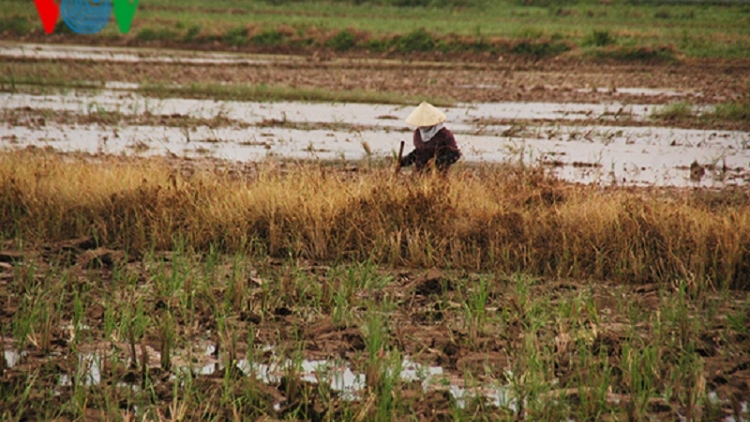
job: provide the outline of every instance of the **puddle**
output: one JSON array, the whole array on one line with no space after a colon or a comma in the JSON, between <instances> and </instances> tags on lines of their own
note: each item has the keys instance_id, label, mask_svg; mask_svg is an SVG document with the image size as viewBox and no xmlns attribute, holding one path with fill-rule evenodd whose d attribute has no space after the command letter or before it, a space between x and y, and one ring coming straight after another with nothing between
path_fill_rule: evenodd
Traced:
<instances>
[{"instance_id":1,"label":"puddle","mask_svg":"<svg viewBox=\"0 0 750 422\"><path fill-rule=\"evenodd\" d=\"M723 422L746 422L750 421L750 416L748 406L748 401L744 401L740 403L740 415L739 419L732 415L728 416L723 419Z\"/></svg>"},{"instance_id":2,"label":"puddle","mask_svg":"<svg viewBox=\"0 0 750 422\"><path fill-rule=\"evenodd\" d=\"M405 358L402 363L402 370L400 376L401 381L411 382L415 381L420 382L424 391L442 390L447 389L459 408L464 408L469 401L483 397L496 407L506 407L517 413L518 409L517 400L513 397L508 385L482 385L471 387L466 385L465 380L452 380L442 367L422 365Z\"/></svg>"},{"instance_id":3,"label":"puddle","mask_svg":"<svg viewBox=\"0 0 750 422\"><path fill-rule=\"evenodd\" d=\"M142 155L208 156L239 161L256 161L271 157L278 158L334 160L360 160L368 157L381 158L390 157L401 139L407 143L406 154L411 150L411 131L400 119L409 112L409 107L380 104L219 102L208 100L174 99L154 100L131 93L104 90L94 95L72 93L56 95L0 94L0 110L40 110L63 111L85 115L108 111L131 115L178 115L206 119L218 116L251 126L189 127L88 124L54 124L21 122L14 126L7 122L0 123L0 147L21 148L31 145L73 152ZM626 112L633 119L647 119L651 105L528 103L479 103L446 109L450 128L454 133L467 163L523 162L528 165L543 163L557 176L573 182L603 184L719 187L750 182L750 133L741 131L702 130L642 126L592 125L565 125L571 121ZM700 180L690 180L690 166L695 161L708 169ZM512 121L517 119L551 121L537 125L487 124L494 121Z\"/></svg>"},{"instance_id":4,"label":"puddle","mask_svg":"<svg viewBox=\"0 0 750 422\"><path fill-rule=\"evenodd\" d=\"M518 400L511 395L510 388L506 386L492 387L483 387L471 389L464 388L456 385L450 385L449 390L451 395L456 401L458 408L465 408L467 403L479 397L483 397L489 400L489 403L497 407L507 408L517 414L519 410Z\"/></svg>"},{"instance_id":5,"label":"puddle","mask_svg":"<svg viewBox=\"0 0 750 422\"><path fill-rule=\"evenodd\" d=\"M101 384L102 356L98 354L84 353L78 353L78 365L76 370L77 384L88 386ZM65 387L72 386L73 382L70 375L66 374L61 374L58 383L58 385Z\"/></svg>"},{"instance_id":6,"label":"puddle","mask_svg":"<svg viewBox=\"0 0 750 422\"><path fill-rule=\"evenodd\" d=\"M365 375L353 372L348 365L325 360L302 360L297 369L301 380L312 384L325 383L334 391L338 392L343 400L356 400L360 398L359 392L366 388ZM270 364L264 364L241 359L236 366L247 376L254 376L259 380L267 384L278 383L287 372L294 369L295 363L289 359Z\"/></svg>"},{"instance_id":7,"label":"puddle","mask_svg":"<svg viewBox=\"0 0 750 422\"><path fill-rule=\"evenodd\" d=\"M25 352L19 352L16 350L11 349L5 350L3 352L6 368L12 368L19 364L22 358L28 354Z\"/></svg>"},{"instance_id":8,"label":"puddle","mask_svg":"<svg viewBox=\"0 0 750 422\"><path fill-rule=\"evenodd\" d=\"M303 360L295 362L286 358L277 357L270 363L261 363L243 359L239 360L236 365L246 376L253 376L260 381L267 384L276 384L281 382L283 377L289 373L297 374L300 380L313 384L325 384L340 395L343 400L351 401L361 399L361 394L367 387L365 374L353 371L346 361L320 360ZM442 367L422 365L405 358L401 365L400 380L404 382L419 382L424 391L446 389L456 399L459 406L464 406L468 400L478 397L484 397L497 406L511 407L515 405L507 387L494 387L490 386L468 387L463 386L463 380L454 377L452 381ZM222 364L212 358L209 363L200 363L190 366L178 366L178 370L192 370L195 374L210 375L225 369ZM273 350L273 348L267 348L263 350Z\"/></svg>"}]
</instances>

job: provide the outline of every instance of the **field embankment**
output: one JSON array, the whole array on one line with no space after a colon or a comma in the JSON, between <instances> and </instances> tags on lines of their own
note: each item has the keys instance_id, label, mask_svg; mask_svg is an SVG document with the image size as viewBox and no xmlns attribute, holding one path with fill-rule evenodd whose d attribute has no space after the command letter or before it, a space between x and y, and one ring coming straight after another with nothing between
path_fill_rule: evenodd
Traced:
<instances>
[{"instance_id":1,"label":"field embankment","mask_svg":"<svg viewBox=\"0 0 750 422\"><path fill-rule=\"evenodd\" d=\"M360 57L429 58L435 60L487 61L508 60L524 62L566 57L581 60L626 62L673 62L684 58L747 59L750 43L745 27L750 15L748 5L737 2L676 3L620 1L569 1L561 4L545 1L366 1L250 1L240 4L226 0L207 5L196 1L155 0L139 6L129 31L123 35L112 22L95 36L74 34L60 18L52 35L45 35L33 4L28 2L10 2L0 18L0 38L25 41L139 47L149 46L197 50L304 54L322 58L332 55L348 55Z\"/></svg>"}]
</instances>

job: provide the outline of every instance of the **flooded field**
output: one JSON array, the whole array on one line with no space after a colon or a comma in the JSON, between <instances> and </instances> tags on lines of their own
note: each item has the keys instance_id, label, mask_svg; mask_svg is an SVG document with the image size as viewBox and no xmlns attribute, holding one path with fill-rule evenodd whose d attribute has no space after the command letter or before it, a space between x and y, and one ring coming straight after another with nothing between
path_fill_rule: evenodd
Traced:
<instances>
[{"instance_id":1,"label":"flooded field","mask_svg":"<svg viewBox=\"0 0 750 422\"><path fill-rule=\"evenodd\" d=\"M131 92L127 84L110 83L97 93L75 91L51 95L0 93L0 112L4 116L0 136L4 147L22 148L27 146L50 147L68 152L77 151L90 153L158 155L168 154L187 157L207 156L248 162L271 158L338 160L358 161L364 159L389 157L402 140L411 145L411 131L402 121L411 109L405 106L335 103L239 102L186 99L152 99ZM690 129L653 126L648 118L655 105L610 103L598 104L514 103L467 103L447 109L448 126L456 135L466 163L523 162L528 165L543 164L565 180L586 183L671 186L719 186L744 184L750 176L750 133L741 131ZM704 178L696 178L690 170L694 162L708 169ZM140 123L146 115L152 124Z\"/></svg>"},{"instance_id":2,"label":"flooded field","mask_svg":"<svg viewBox=\"0 0 750 422\"><path fill-rule=\"evenodd\" d=\"M694 102L693 113L710 112L720 102L732 97L732 85L713 78L715 85L706 85L705 78L688 85L695 74L681 75L679 68L669 69L675 80L654 80L651 70L628 67L608 73L608 66L566 73L557 69L511 71L506 68L460 72L449 65L400 65L396 62L336 61L312 64L300 58L115 48L14 44L0 45L0 57L12 67L16 63L65 63L71 66L86 63L103 67L95 72L127 76L119 70L132 66L134 73L156 77L160 65L166 73L175 72L173 86L184 86L223 69L236 72L214 75L219 81L241 78L251 82L259 75L283 84L304 82L327 89L346 89L356 77L379 89L414 91L416 73L423 70L433 83L442 73L454 84L445 88L459 99L470 99L445 108L449 128L455 133L466 163L522 162L528 165L543 164L565 180L585 183L637 185L719 187L746 183L750 173L750 131L686 125L686 120L676 127L652 117L673 101ZM403 121L413 105L392 105L333 103L226 101L183 98L155 98L139 93L139 83L129 79L89 81L96 90L71 88L47 93L36 88L0 93L1 139L3 148L21 148L32 145L92 153L147 155L205 156L249 162L270 158L338 160L356 161L390 156L402 140L411 145L410 129ZM506 94L523 100L486 101L491 98L505 98ZM86 67L76 67L76 72L85 78ZM342 74L339 86L330 74ZM373 79L389 73L394 73L390 79Z\"/></svg>"}]
</instances>

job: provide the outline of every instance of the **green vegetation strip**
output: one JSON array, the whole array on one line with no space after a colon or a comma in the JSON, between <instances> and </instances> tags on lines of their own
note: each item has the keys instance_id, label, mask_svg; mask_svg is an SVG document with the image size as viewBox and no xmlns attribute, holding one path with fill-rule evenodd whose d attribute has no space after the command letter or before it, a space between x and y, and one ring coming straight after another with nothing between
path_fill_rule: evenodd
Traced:
<instances>
[{"instance_id":1,"label":"green vegetation strip","mask_svg":"<svg viewBox=\"0 0 750 422\"><path fill-rule=\"evenodd\" d=\"M731 101L714 106L701 110L698 107L687 102L676 102L663 106L654 108L652 112L651 117L659 121L668 122L671 124L681 122L702 123L709 127L714 127L718 123L730 123L729 126L739 130L750 130L750 98L738 101ZM733 121L737 125L730 125Z\"/></svg>"},{"instance_id":2,"label":"green vegetation strip","mask_svg":"<svg viewBox=\"0 0 750 422\"><path fill-rule=\"evenodd\" d=\"M331 102L400 104L406 105L418 103L418 99L393 93L362 90L349 90L341 91L318 88L303 88L275 85L245 85L235 84L231 85L210 83L195 83L184 86L179 86L160 84L146 84L139 87L136 91L144 95L159 98L194 98L201 99L208 98L218 100L243 101L284 101ZM450 106L454 104L449 100L437 98L429 98L434 104L442 106Z\"/></svg>"},{"instance_id":3,"label":"green vegetation strip","mask_svg":"<svg viewBox=\"0 0 750 422\"><path fill-rule=\"evenodd\" d=\"M207 7L204 3L157 0L140 6L130 34L120 35L113 24L93 38L102 43L125 41L134 44L194 48L201 45L230 50L313 51L325 48L337 51L356 51L383 54L411 55L415 53L515 55L537 59L582 51L591 56L624 61L674 60L679 57L749 58L750 36L744 29L750 16L750 6L743 2L700 3L573 0L560 3L545 1L486 0L404 1L387 2L355 1L250 1L240 4L227 0L216 2ZM41 27L32 2L10 2L0 20L0 34L13 37L32 34L42 36ZM56 31L58 36L81 40L61 23Z\"/></svg>"},{"instance_id":4,"label":"green vegetation strip","mask_svg":"<svg viewBox=\"0 0 750 422\"><path fill-rule=\"evenodd\" d=\"M283 85L272 85L260 84L256 85L240 84L196 83L185 85L176 85L156 83L143 83L133 91L149 97L160 98L178 98L211 99L219 101L258 101L262 102L283 101L327 102L368 103L409 105L425 101L429 101L438 106L449 107L455 105L451 99L437 97L413 97L391 92L382 92L356 89L352 90L333 90L321 88L292 87ZM104 82L100 82L39 77L27 77L5 76L0 78L0 92L36 92L43 90L56 89L63 92L70 89L81 89L96 90L105 88Z\"/></svg>"}]
</instances>

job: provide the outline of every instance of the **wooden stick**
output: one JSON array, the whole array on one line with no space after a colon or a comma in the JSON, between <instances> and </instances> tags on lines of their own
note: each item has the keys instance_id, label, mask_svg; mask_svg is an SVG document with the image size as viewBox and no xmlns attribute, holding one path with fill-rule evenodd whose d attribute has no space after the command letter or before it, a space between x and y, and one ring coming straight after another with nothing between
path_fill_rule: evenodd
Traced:
<instances>
[{"instance_id":1,"label":"wooden stick","mask_svg":"<svg viewBox=\"0 0 750 422\"><path fill-rule=\"evenodd\" d=\"M405 143L404 141L401 141L398 155L396 165L395 172L397 175L400 171L400 167L401 168L400 162L402 158L403 151Z\"/></svg>"}]
</instances>

